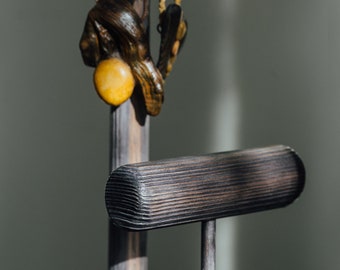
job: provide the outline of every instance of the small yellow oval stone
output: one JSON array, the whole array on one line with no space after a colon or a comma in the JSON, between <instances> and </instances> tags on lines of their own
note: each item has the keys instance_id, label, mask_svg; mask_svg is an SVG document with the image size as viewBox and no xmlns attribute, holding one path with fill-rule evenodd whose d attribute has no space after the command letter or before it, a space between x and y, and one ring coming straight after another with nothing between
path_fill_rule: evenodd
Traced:
<instances>
[{"instance_id":1,"label":"small yellow oval stone","mask_svg":"<svg viewBox=\"0 0 340 270\"><path fill-rule=\"evenodd\" d=\"M129 99L133 92L135 85L135 81L130 68L124 61L118 58L110 58L100 62L96 68L94 74L94 82L95 88L100 97L107 103L112 105L117 106Z\"/></svg>"}]
</instances>

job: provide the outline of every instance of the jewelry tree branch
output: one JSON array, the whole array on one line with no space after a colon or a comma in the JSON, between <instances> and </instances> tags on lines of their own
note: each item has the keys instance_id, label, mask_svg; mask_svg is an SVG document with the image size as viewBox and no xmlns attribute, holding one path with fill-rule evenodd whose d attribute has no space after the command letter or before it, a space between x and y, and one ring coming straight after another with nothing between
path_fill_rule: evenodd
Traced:
<instances>
[{"instance_id":1,"label":"jewelry tree branch","mask_svg":"<svg viewBox=\"0 0 340 270\"><path fill-rule=\"evenodd\" d=\"M85 65L95 67L94 76L94 86L100 98L110 106L110 172L122 165L149 160L149 122L148 115L155 116L159 114L162 106L164 93L164 81L171 71L174 62L186 36L187 24L183 18L183 13L178 0L166 7L165 0L159 1L160 21L158 27L161 37L159 58L156 65L151 57L149 42L149 0L97 0L95 6L89 11L79 45ZM146 244L147 232L136 232L119 228L109 222L109 270L147 270Z\"/></svg>"}]
</instances>

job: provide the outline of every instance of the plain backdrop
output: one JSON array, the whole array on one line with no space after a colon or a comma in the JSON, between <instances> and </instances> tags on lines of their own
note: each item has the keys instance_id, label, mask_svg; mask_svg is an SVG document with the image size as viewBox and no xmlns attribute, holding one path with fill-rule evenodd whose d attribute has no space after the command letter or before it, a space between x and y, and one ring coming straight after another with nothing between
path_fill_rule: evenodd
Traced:
<instances>
[{"instance_id":1,"label":"plain backdrop","mask_svg":"<svg viewBox=\"0 0 340 270\"><path fill-rule=\"evenodd\" d=\"M183 1L183 7L190 27L185 46L166 85L165 103L161 115L151 120L151 159L156 159L278 144L289 145L297 151L304 161L307 173L307 184L300 199L287 208L226 219L218 220L218 270L281 270L285 269L336 270L340 264L340 181L340 89L340 2L333 0L218 0L210 1ZM95 0L33 0L26 0L0 2L0 269L9 270L74 270L107 269L107 218L104 202L104 190L109 168L108 160L109 108L97 97L92 84L92 69L83 65L78 48L78 43L88 10L94 5ZM149 270L163 269L190 270L199 269L200 243L200 224L182 226L149 232ZM158 40L156 29L157 19L157 2L152 0L152 53L157 56Z\"/></svg>"}]
</instances>

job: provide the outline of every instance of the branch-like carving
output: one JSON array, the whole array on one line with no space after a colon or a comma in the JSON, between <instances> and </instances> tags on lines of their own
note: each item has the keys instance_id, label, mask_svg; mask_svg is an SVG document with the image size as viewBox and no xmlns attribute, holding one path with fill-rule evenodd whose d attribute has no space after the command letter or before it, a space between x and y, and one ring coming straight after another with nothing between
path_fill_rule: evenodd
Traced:
<instances>
[{"instance_id":1,"label":"branch-like carving","mask_svg":"<svg viewBox=\"0 0 340 270\"><path fill-rule=\"evenodd\" d=\"M154 63L151 56L147 30L143 24L143 15L138 14L133 6L129 1L123 0L98 0L96 4L89 12L80 42L80 47L85 65L99 68L103 60L115 58L117 60L110 62L105 62L105 68L101 67L99 71L95 72L95 86L98 93L102 99L113 106L117 106L130 97L132 91L126 91L127 86L123 83L122 74L131 73L135 82L128 81L127 84L135 86L134 82L142 88L147 113L151 115L159 115L163 101L164 89L164 80L170 72L177 55L186 35L187 24L183 19L183 13L181 7L176 3L170 5L160 13L160 19L159 30L161 34L161 39L160 54L157 66ZM118 101L113 101L109 98L113 95L119 96ZM120 67L115 66L118 62Z\"/></svg>"}]
</instances>

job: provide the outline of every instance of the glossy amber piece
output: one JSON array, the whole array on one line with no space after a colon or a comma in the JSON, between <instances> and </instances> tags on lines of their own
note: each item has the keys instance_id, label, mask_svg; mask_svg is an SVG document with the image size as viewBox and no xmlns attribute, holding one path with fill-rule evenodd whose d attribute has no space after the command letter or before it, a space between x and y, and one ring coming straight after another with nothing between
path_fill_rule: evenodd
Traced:
<instances>
[{"instance_id":1,"label":"glossy amber piece","mask_svg":"<svg viewBox=\"0 0 340 270\"><path fill-rule=\"evenodd\" d=\"M129 65L122 60L118 58L110 58L100 62L96 68L94 74L94 82L95 88L99 96L107 103L111 105L118 106L126 101L132 95L135 85L135 81L130 68Z\"/></svg>"}]
</instances>

